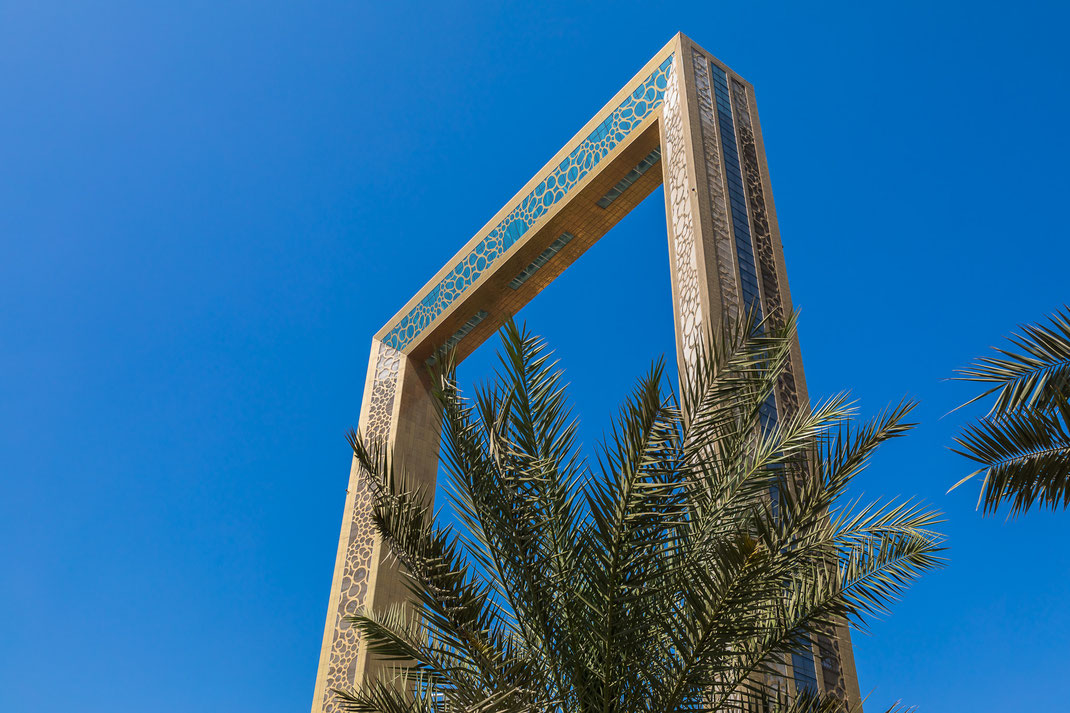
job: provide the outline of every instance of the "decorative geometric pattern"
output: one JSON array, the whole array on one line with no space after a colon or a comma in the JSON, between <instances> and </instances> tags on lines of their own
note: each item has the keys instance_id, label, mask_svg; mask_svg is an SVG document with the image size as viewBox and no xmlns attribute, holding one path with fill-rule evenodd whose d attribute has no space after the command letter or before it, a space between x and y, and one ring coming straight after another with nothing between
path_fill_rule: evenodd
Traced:
<instances>
[{"instance_id":1,"label":"decorative geometric pattern","mask_svg":"<svg viewBox=\"0 0 1070 713\"><path fill-rule=\"evenodd\" d=\"M710 62L710 67L714 92L714 100L722 152L730 221L735 251L735 263L743 305L759 320L763 315L762 302L755 262L745 191L737 146L736 132L726 70ZM772 393L758 411L764 429L771 427L778 421L776 400Z\"/></svg>"},{"instance_id":2,"label":"decorative geometric pattern","mask_svg":"<svg viewBox=\"0 0 1070 713\"><path fill-rule=\"evenodd\" d=\"M690 372L695 366L700 341L703 336L703 315L700 291L694 220L691 196L693 190L688 175L688 160L683 129L684 118L680 101L680 69L670 74L662 116L665 148L664 183L672 235L677 294L677 311L680 329L681 350L685 368Z\"/></svg>"},{"instance_id":3,"label":"decorative geometric pattern","mask_svg":"<svg viewBox=\"0 0 1070 713\"><path fill-rule=\"evenodd\" d=\"M375 534L371 518L372 508L371 493L364 470L359 473L355 487L349 535L344 561L340 592L326 681L326 690L350 688L355 680L360 638L358 633L344 618L356 614L364 607L368 592L368 580ZM362 434L365 441L373 450L387 445L402 356L400 352L381 343L378 352L367 419ZM328 693L323 703L324 713L334 713L341 710L337 696Z\"/></svg>"},{"instance_id":4,"label":"decorative geometric pattern","mask_svg":"<svg viewBox=\"0 0 1070 713\"><path fill-rule=\"evenodd\" d=\"M710 67L714 89L714 94L729 206L730 219L733 236L742 303L747 309L755 310L757 317L761 317L760 295L747 212L747 206L738 154L732 108L726 71L711 63Z\"/></svg>"},{"instance_id":5,"label":"decorative geometric pattern","mask_svg":"<svg viewBox=\"0 0 1070 713\"><path fill-rule=\"evenodd\" d=\"M817 640L822 672L822 678L825 691L843 700L847 699L846 685L840 664L841 656L839 643L832 627L827 627L823 632L818 634Z\"/></svg>"},{"instance_id":6,"label":"decorative geometric pattern","mask_svg":"<svg viewBox=\"0 0 1070 713\"><path fill-rule=\"evenodd\" d=\"M405 350L419 334L469 287L543 215L557 203L646 118L661 105L674 59L671 55L631 92L611 114L478 243L475 249L455 266L384 338L384 343L398 350Z\"/></svg>"},{"instance_id":7,"label":"decorative geometric pattern","mask_svg":"<svg viewBox=\"0 0 1070 713\"><path fill-rule=\"evenodd\" d=\"M693 64L700 122L708 198L712 207L711 214L713 236L720 287L722 311L726 320L731 321L737 318L740 310L736 274L736 266L730 234L717 127L707 57L693 49Z\"/></svg>"},{"instance_id":8,"label":"decorative geometric pattern","mask_svg":"<svg viewBox=\"0 0 1070 713\"><path fill-rule=\"evenodd\" d=\"M762 303L773 324L783 324L784 310L780 292L773 246L757 153L750 115L749 101L745 87L734 79L732 85L733 104L737 118L742 164L753 231L753 237L761 279ZM790 360L778 385L777 395L786 416L791 416L799 410L799 402Z\"/></svg>"},{"instance_id":9,"label":"decorative geometric pattern","mask_svg":"<svg viewBox=\"0 0 1070 713\"><path fill-rule=\"evenodd\" d=\"M364 437L369 444L385 446L389 432L396 387L402 356L396 349L384 344L380 346L373 386L369 417L365 429Z\"/></svg>"}]
</instances>

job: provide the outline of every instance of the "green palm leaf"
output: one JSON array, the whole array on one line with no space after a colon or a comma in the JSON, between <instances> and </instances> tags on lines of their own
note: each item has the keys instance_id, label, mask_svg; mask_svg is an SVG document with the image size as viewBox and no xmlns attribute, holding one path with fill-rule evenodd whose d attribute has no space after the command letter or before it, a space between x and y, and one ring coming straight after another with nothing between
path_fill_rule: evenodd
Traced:
<instances>
[{"instance_id":1,"label":"green palm leaf","mask_svg":"<svg viewBox=\"0 0 1070 713\"><path fill-rule=\"evenodd\" d=\"M980 474L985 474L979 504L983 504L984 513L994 512L1002 503L1009 503L1013 515L1021 514L1036 504L1053 508L1070 506L1070 409L1065 403L1046 411L1024 410L999 417L987 417L964 428L962 435L955 439L960 448L954 450L983 466L955 485Z\"/></svg>"},{"instance_id":2,"label":"green palm leaf","mask_svg":"<svg viewBox=\"0 0 1070 713\"><path fill-rule=\"evenodd\" d=\"M1000 356L979 358L969 367L959 371L961 380L992 384L987 389L963 405L968 405L998 391L989 415L1004 415L1023 410L1043 411L1066 401L1070 394L1070 308L1065 307L1051 316L1048 324L1033 324L1020 326L1021 334L1013 334L1006 339L1014 349L993 348Z\"/></svg>"},{"instance_id":3,"label":"green palm leaf","mask_svg":"<svg viewBox=\"0 0 1070 713\"><path fill-rule=\"evenodd\" d=\"M428 494L411 489L389 461L352 436L352 445L373 486L375 524L413 594L410 603L350 618L379 662L380 677L339 695L344 708L365 713L445 713L479 711L537 711L607 713L754 710L841 711L846 702L834 696L787 685L785 662L847 619L859 626L888 607L916 577L940 564L934 513L911 504L839 506L848 487L881 444L906 432L911 404L903 404L856 429L848 424L853 409L842 395L770 426L759 417L785 371L794 337L794 318L781 328L745 317L708 338L680 399L667 387L664 365L656 363L627 398L593 465L581 456L561 371L543 341L512 323L502 329L501 365L496 380L467 397L459 391L450 363L436 378L443 414L443 458L457 530L445 526L433 515Z\"/></svg>"},{"instance_id":4,"label":"green palm leaf","mask_svg":"<svg viewBox=\"0 0 1070 713\"><path fill-rule=\"evenodd\" d=\"M953 485L951 491L979 474L984 477L978 504L985 514L994 512L1003 504L1009 504L1012 515L1018 515L1035 506L1065 509L1070 503L1070 311L1065 308L1051 317L1048 324L1026 325L1008 339L1015 349L996 349L999 356L979 359L958 378L992 385L964 406L997 392L992 408L987 415L966 426L955 440L959 447L954 450L982 466Z\"/></svg>"}]
</instances>

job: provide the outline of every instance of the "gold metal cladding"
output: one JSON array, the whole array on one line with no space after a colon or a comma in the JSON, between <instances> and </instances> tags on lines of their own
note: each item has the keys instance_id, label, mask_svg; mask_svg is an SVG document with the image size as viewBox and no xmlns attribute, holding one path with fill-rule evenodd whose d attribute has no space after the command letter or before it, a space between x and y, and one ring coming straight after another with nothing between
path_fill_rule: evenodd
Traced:
<instances>
[{"instance_id":1,"label":"gold metal cladding","mask_svg":"<svg viewBox=\"0 0 1070 713\"><path fill-rule=\"evenodd\" d=\"M450 344L462 360L652 192L664 183L678 360L682 378L693 367L703 335L723 317L733 318L752 300L774 319L781 317L791 305L752 86L681 34L676 35L374 336L359 429L366 441L386 447L407 476L434 493L441 422L430 395L423 364L443 345ZM376 673L377 664L345 618L367 608L405 600L405 590L373 529L366 477L355 463L351 472L312 709L313 713L333 713L341 709L332 689L352 688ZM860 704L848 630L840 627L817 638L819 686ZM801 360L796 344L790 371L777 390L777 410L781 417L808 406Z\"/></svg>"}]
</instances>

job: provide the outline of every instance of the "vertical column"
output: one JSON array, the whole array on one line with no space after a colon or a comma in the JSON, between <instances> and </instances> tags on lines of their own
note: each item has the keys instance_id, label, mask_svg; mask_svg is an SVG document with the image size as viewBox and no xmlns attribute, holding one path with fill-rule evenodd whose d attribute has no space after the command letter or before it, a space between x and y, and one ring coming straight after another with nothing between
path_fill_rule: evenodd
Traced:
<instances>
[{"instance_id":1,"label":"vertical column","mask_svg":"<svg viewBox=\"0 0 1070 713\"><path fill-rule=\"evenodd\" d=\"M725 75L719 88L727 105L723 111L732 115L738 150L738 168L741 181L737 188L743 205L737 207L739 213L749 218L747 229L754 259L750 267L759 286L760 302L764 316L774 325L784 324L785 308L780 292L765 196L766 192L759 169L749 101L745 86L734 77L730 79ZM799 411L799 401L794 374L794 365L790 359L777 385L775 397L770 404L773 419L790 418ZM790 658L792 677L796 690L807 688L817 690L819 686L812 640L806 639L807 650L794 653ZM843 685L825 686L825 689L844 699Z\"/></svg>"},{"instance_id":2,"label":"vertical column","mask_svg":"<svg viewBox=\"0 0 1070 713\"><path fill-rule=\"evenodd\" d=\"M369 657L358 632L344 619L368 607L406 600L407 591L392 566L382 564L387 555L371 523L372 501L367 475L354 459L351 471L311 713L334 713L341 710L333 689L350 689L376 673L376 664ZM396 470L433 497L437 468L441 419L423 369L399 351L374 340L358 430L369 446L389 448Z\"/></svg>"},{"instance_id":3,"label":"vertical column","mask_svg":"<svg viewBox=\"0 0 1070 713\"><path fill-rule=\"evenodd\" d=\"M694 364L698 341L723 318L735 319L741 309L752 309L776 322L782 321L791 303L754 102L752 90L682 36L666 92L661 123L666 210L668 224L679 365L682 381ZM848 628L843 624L816 637L811 654L792 657L791 674L797 686L817 686L856 705L860 703ZM761 414L765 423L772 424L808 406L800 352L796 342L787 371ZM821 662L819 675L815 658Z\"/></svg>"},{"instance_id":4,"label":"vertical column","mask_svg":"<svg viewBox=\"0 0 1070 713\"><path fill-rule=\"evenodd\" d=\"M694 368L700 343L716 325L722 314L737 315L739 310L731 248L725 219L724 194L718 172L711 181L709 159L717 160L716 146L703 141L697 108L703 99L696 94L687 40L681 36L681 44L668 77L660 124L665 195L678 360L681 381Z\"/></svg>"},{"instance_id":5,"label":"vertical column","mask_svg":"<svg viewBox=\"0 0 1070 713\"><path fill-rule=\"evenodd\" d=\"M694 363L695 348L705 332L716 330L721 318L736 319L746 304L745 299L749 294L739 262L752 260L748 254L739 254L733 238L729 195L726 189L725 160L715 111L711 75L705 58L684 36L669 79L662 111L661 133L665 193L679 362L682 380Z\"/></svg>"},{"instance_id":6,"label":"vertical column","mask_svg":"<svg viewBox=\"0 0 1070 713\"><path fill-rule=\"evenodd\" d=\"M762 301L773 320L782 319L785 310L792 305L784 257L770 185L768 168L752 89L733 77L732 84L732 105L737 117L741 163L751 217L761 283ZM848 624L844 621L815 637L814 652L820 664L820 678L823 689L861 707L861 699ZM777 387L777 400L781 414L791 415L801 408L810 408L799 345L796 339L787 371Z\"/></svg>"},{"instance_id":7,"label":"vertical column","mask_svg":"<svg viewBox=\"0 0 1070 713\"><path fill-rule=\"evenodd\" d=\"M678 52L668 76L660 126L663 161L664 191L668 229L671 275L680 379L686 381L686 374L694 368L704 331L708 330L709 300L707 283L700 279L700 246L697 241L699 213L693 147L688 124L680 57Z\"/></svg>"}]
</instances>

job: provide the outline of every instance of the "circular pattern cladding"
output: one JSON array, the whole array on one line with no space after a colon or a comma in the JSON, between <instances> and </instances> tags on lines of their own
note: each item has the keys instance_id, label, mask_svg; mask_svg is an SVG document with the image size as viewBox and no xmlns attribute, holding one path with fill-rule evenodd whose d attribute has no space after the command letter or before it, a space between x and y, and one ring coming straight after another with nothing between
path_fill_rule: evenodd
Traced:
<instances>
[{"instance_id":1,"label":"circular pattern cladding","mask_svg":"<svg viewBox=\"0 0 1070 713\"><path fill-rule=\"evenodd\" d=\"M355 486L348 542L346 548L328 667L323 708L324 713L340 711L340 700L329 691L349 688L354 685L361 640L359 633L345 618L359 613L367 601L369 572L374 543L375 533L372 517L372 496L366 472L362 470L359 474ZM400 352L386 345L379 346L367 420L363 428L364 441L373 449L387 445L402 356Z\"/></svg>"},{"instance_id":2,"label":"circular pattern cladding","mask_svg":"<svg viewBox=\"0 0 1070 713\"><path fill-rule=\"evenodd\" d=\"M684 360L684 367L689 371L695 368L699 346L703 332L703 322L693 210L691 203L692 186L688 176L682 112L679 99L679 82L674 72L665 95L664 126L665 156L665 185L672 233L675 281L677 295L680 342Z\"/></svg>"}]
</instances>

